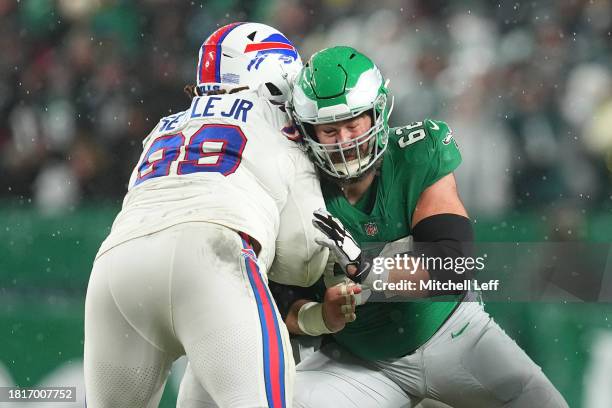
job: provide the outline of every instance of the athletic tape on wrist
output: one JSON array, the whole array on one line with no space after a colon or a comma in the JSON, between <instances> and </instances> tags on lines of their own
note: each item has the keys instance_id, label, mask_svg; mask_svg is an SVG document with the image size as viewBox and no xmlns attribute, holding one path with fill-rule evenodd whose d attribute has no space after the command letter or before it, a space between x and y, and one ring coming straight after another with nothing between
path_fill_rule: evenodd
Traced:
<instances>
[{"instance_id":1,"label":"athletic tape on wrist","mask_svg":"<svg viewBox=\"0 0 612 408\"><path fill-rule=\"evenodd\" d=\"M332 331L328 329L323 318L323 304L316 302L310 302L301 306L301 307L298 313L298 325L301 331L306 334L312 336L320 336L318 335L333 333Z\"/></svg>"}]
</instances>

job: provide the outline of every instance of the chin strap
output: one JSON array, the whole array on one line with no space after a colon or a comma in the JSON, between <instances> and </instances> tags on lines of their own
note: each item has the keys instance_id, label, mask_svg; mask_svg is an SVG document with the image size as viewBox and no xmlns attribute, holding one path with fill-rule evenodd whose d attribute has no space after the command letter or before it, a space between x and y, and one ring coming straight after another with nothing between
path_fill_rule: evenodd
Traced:
<instances>
[{"instance_id":1,"label":"chin strap","mask_svg":"<svg viewBox=\"0 0 612 408\"><path fill-rule=\"evenodd\" d=\"M351 174L355 173L361 167L365 166L369 164L372 157L372 153L370 152L367 157L361 160L361 165L359 159L354 159L350 161L341 163L333 163L334 169L340 174L351 177ZM349 172L347 175L347 171Z\"/></svg>"},{"instance_id":2,"label":"chin strap","mask_svg":"<svg viewBox=\"0 0 612 408\"><path fill-rule=\"evenodd\" d=\"M387 116L386 120L388 121L392 112L394 108L394 97L395 96L391 95L391 102L389 110Z\"/></svg>"}]
</instances>

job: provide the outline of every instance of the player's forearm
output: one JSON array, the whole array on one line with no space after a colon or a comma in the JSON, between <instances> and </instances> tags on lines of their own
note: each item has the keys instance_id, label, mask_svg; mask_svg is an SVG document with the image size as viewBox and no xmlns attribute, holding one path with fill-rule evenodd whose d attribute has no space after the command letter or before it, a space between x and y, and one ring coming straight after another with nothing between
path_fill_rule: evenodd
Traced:
<instances>
[{"instance_id":1,"label":"player's forearm","mask_svg":"<svg viewBox=\"0 0 612 408\"><path fill-rule=\"evenodd\" d=\"M421 282L426 283L430 278L430 273L421 267L410 268L406 268L396 265L397 266L384 267L378 272L369 272L367 277L362 283L367 288L371 289L375 292L379 292L384 293L386 297L401 296L415 298L421 298L429 296L429 291L425 288ZM404 265L415 265L415 262L409 262L414 258L408 256L408 252L404 254L396 254L396 256L407 256ZM353 265L348 265L347 270L349 276L353 275L357 272L357 267ZM377 259L384 260L384 257L379 257L374 260L375 265ZM382 264L387 264L384 262L379 262Z\"/></svg>"},{"instance_id":2,"label":"player's forearm","mask_svg":"<svg viewBox=\"0 0 612 408\"><path fill-rule=\"evenodd\" d=\"M421 267L418 267L413 271L409 269L395 268L389 270L387 288L384 292L386 297L398 296L414 298L421 298L429 296L429 291L424 288L423 284L427 282L430 278L429 272Z\"/></svg>"},{"instance_id":3,"label":"player's forearm","mask_svg":"<svg viewBox=\"0 0 612 408\"><path fill-rule=\"evenodd\" d=\"M285 323L288 329L291 334L300 335L306 334L300 329L298 321L300 308L305 304L310 302L310 300L303 299L299 299L293 303L285 320Z\"/></svg>"}]
</instances>

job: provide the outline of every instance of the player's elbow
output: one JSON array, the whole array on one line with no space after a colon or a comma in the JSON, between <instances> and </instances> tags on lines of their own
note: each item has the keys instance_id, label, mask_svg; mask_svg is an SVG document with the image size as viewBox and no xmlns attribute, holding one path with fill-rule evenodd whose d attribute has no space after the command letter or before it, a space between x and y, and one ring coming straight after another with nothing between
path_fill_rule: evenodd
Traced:
<instances>
[{"instance_id":1,"label":"player's elbow","mask_svg":"<svg viewBox=\"0 0 612 408\"><path fill-rule=\"evenodd\" d=\"M414 247L415 255L424 257L427 268L431 280L459 282L472 277L470 266L473 260L474 254L474 234L472 224L469 218L456 214L438 214L421 220L413 229Z\"/></svg>"}]
</instances>

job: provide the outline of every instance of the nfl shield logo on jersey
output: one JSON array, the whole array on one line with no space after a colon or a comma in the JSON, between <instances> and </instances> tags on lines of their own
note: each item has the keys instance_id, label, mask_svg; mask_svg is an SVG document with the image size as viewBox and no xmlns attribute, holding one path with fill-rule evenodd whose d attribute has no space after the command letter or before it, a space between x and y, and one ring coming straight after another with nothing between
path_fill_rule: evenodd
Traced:
<instances>
[{"instance_id":1,"label":"nfl shield logo on jersey","mask_svg":"<svg viewBox=\"0 0 612 408\"><path fill-rule=\"evenodd\" d=\"M365 231L368 236L373 236L377 234L378 234L378 228L375 222L369 222L364 225L364 227Z\"/></svg>"}]
</instances>

